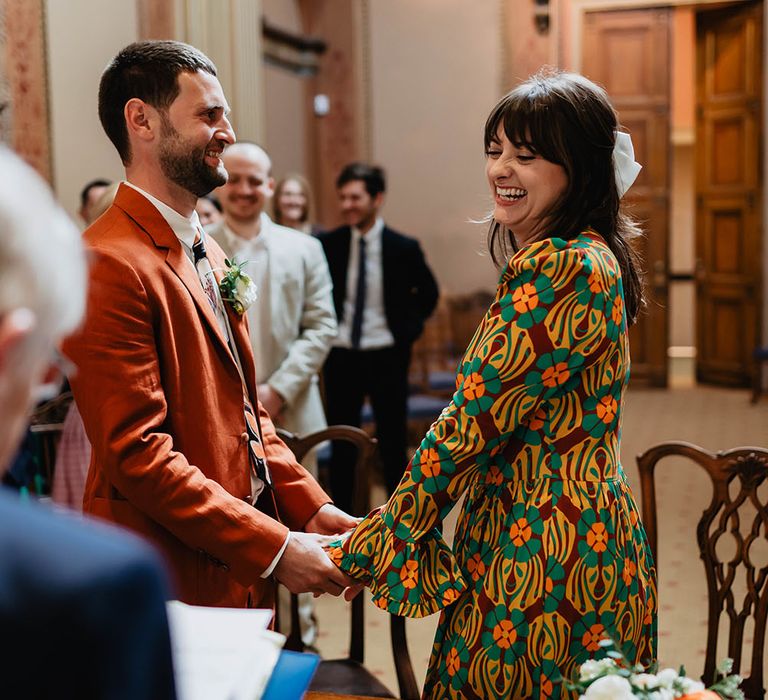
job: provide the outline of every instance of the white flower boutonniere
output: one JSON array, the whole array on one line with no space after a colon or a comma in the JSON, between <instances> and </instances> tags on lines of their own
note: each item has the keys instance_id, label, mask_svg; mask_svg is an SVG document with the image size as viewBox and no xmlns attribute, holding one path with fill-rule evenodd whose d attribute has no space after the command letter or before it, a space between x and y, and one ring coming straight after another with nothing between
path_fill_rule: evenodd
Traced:
<instances>
[{"instance_id":1,"label":"white flower boutonniere","mask_svg":"<svg viewBox=\"0 0 768 700\"><path fill-rule=\"evenodd\" d=\"M256 286L249 275L242 270L247 262L239 263L235 260L226 259L227 271L220 281L219 286L222 300L227 301L238 315L242 315L258 298Z\"/></svg>"}]
</instances>

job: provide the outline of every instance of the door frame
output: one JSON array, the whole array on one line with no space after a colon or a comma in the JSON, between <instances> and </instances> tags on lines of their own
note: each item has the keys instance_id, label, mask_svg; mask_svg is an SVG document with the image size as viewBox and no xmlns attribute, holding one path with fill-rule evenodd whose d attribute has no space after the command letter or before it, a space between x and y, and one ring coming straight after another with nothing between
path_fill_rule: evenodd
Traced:
<instances>
[{"instance_id":1,"label":"door frame","mask_svg":"<svg viewBox=\"0 0 768 700\"><path fill-rule=\"evenodd\" d=\"M600 11L641 9L660 7L673 7L686 6L703 7L708 5L723 6L730 4L743 4L749 0L570 0L569 19L572 27L568 63L576 71L581 71L582 36L584 21L584 17L587 12ZM565 55L561 51L561 56Z\"/></svg>"},{"instance_id":2,"label":"door frame","mask_svg":"<svg viewBox=\"0 0 768 700\"><path fill-rule=\"evenodd\" d=\"M559 32L560 42L557 53L561 63L565 63L577 72L582 70L582 39L584 28L584 20L586 13L596 11L640 9L644 8L689 6L698 8L744 4L750 0L566 0L562 6L561 14L567 16L570 31L567 38L564 32ZM762 224L763 241L762 250L762 282L761 337L757 341L763 346L768 345L768 89L763 96L763 112L762 135L763 151ZM768 78L768 0L763 0L764 19L763 64L763 76ZM561 17L555 16L555 30L561 26ZM763 384L766 378L764 373Z\"/></svg>"}]
</instances>

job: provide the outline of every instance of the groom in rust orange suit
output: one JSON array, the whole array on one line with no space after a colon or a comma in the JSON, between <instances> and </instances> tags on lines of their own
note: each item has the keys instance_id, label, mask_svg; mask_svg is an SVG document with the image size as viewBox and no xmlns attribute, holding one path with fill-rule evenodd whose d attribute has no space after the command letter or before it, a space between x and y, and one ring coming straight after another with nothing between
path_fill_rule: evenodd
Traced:
<instances>
[{"instance_id":1,"label":"groom in rust orange suit","mask_svg":"<svg viewBox=\"0 0 768 700\"><path fill-rule=\"evenodd\" d=\"M148 41L129 45L112 60L101 78L98 113L105 131L117 149L127 173L111 208L86 231L85 239L92 255L88 307L83 327L63 347L79 368L71 383L93 450L84 499L85 511L136 531L157 545L169 565L179 599L201 605L271 607L275 576L293 592L340 593L351 582L332 565L322 548L334 534L350 529L357 521L333 506L329 498L277 437L270 418L258 402L253 358L245 319L217 289L226 268L224 256L215 242L205 237L194 210L196 199L227 181L220 154L236 138L227 117L228 107L212 62L193 47L173 41Z\"/></svg>"}]
</instances>

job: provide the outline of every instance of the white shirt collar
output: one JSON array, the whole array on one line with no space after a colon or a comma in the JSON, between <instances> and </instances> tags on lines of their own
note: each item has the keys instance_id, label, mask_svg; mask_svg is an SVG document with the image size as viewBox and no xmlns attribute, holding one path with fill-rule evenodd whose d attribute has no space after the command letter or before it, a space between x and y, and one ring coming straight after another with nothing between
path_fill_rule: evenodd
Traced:
<instances>
[{"instance_id":1,"label":"white shirt collar","mask_svg":"<svg viewBox=\"0 0 768 700\"><path fill-rule=\"evenodd\" d=\"M260 230L257 236L250 238L244 238L240 236L230 227L225 218L222 225L222 230L227 241L230 247L242 247L247 246L256 249L262 248L266 246L266 241L270 230L274 224L270 218L266 213L262 212L260 216Z\"/></svg>"},{"instance_id":2,"label":"white shirt collar","mask_svg":"<svg viewBox=\"0 0 768 700\"><path fill-rule=\"evenodd\" d=\"M191 249L194 243L197 233L202 230L197 212L193 211L192 216L188 219L175 210L146 191L129 182L125 181L125 183L148 199L158 210L179 240Z\"/></svg>"},{"instance_id":3,"label":"white shirt collar","mask_svg":"<svg viewBox=\"0 0 768 700\"><path fill-rule=\"evenodd\" d=\"M384 226L384 222L381 217L377 217L372 227L364 235L366 240L366 244L376 244L380 239ZM355 240L359 240L363 235L357 227L353 226L351 228Z\"/></svg>"}]
</instances>

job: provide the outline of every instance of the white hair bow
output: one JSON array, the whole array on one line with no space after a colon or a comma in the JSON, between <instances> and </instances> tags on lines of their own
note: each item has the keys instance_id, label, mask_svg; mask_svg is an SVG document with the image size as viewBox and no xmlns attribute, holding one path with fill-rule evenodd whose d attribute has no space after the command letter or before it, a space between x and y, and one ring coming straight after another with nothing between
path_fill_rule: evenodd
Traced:
<instances>
[{"instance_id":1,"label":"white hair bow","mask_svg":"<svg viewBox=\"0 0 768 700\"><path fill-rule=\"evenodd\" d=\"M629 134L623 132L615 131L615 143L613 151L614 171L618 193L620 198L628 191L636 179L642 167L634 158L634 150L631 138Z\"/></svg>"}]
</instances>

